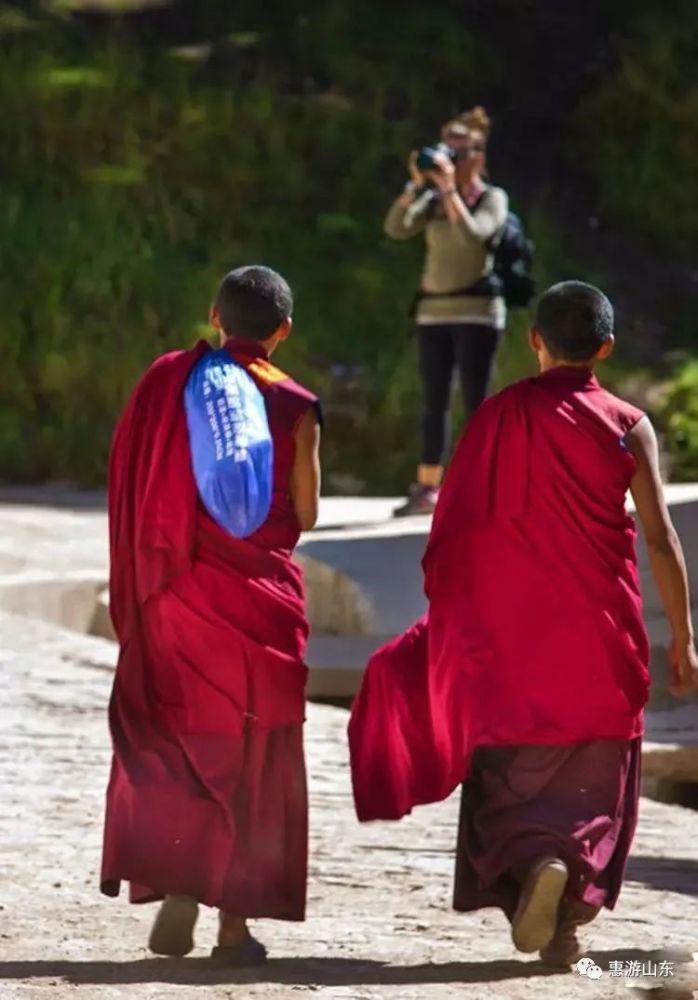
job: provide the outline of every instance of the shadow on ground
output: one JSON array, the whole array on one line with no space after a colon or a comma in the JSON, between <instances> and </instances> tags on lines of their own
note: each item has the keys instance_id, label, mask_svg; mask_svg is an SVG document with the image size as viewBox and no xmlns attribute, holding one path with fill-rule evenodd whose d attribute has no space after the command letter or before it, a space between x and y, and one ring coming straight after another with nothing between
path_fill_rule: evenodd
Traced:
<instances>
[{"instance_id":1,"label":"shadow on ground","mask_svg":"<svg viewBox=\"0 0 698 1000\"><path fill-rule=\"evenodd\" d=\"M181 985L210 985L232 983L260 983L317 986L360 986L414 984L495 982L529 977L560 975L560 971L548 967L539 961L511 961L459 962L410 966L389 966L379 962L336 958L307 958L271 960L265 966L254 969L226 968L207 959L167 959L149 958L131 962L87 961L20 961L0 962L0 980L29 980L33 978L61 979L72 984L120 984L163 983Z\"/></svg>"},{"instance_id":2,"label":"shadow on ground","mask_svg":"<svg viewBox=\"0 0 698 1000\"><path fill-rule=\"evenodd\" d=\"M626 880L638 882L657 890L674 892L690 896L698 896L698 861L684 858L659 857L636 855L630 855L625 876Z\"/></svg>"},{"instance_id":3,"label":"shadow on ground","mask_svg":"<svg viewBox=\"0 0 698 1000\"><path fill-rule=\"evenodd\" d=\"M59 979L74 985L132 985L146 983L159 983L175 985L211 985L235 983L262 983L301 986L379 986L498 982L528 978L567 975L567 971L552 968L537 960L522 961L504 960L416 965L390 965L368 960L332 958L304 958L271 960L263 967L242 969L223 966L205 958L172 959L148 958L130 962L49 960L0 962L0 981L43 979ZM590 952L589 956L607 973L612 962L671 963L677 975L693 957L687 952L671 950L641 950L632 948ZM671 986L666 980L658 979L657 986Z\"/></svg>"}]
</instances>

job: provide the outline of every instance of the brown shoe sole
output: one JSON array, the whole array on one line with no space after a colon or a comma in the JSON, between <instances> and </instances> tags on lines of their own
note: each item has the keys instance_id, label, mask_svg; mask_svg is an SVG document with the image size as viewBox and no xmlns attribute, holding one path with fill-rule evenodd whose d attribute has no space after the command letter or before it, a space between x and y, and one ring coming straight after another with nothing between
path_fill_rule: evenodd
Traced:
<instances>
[{"instance_id":1,"label":"brown shoe sole","mask_svg":"<svg viewBox=\"0 0 698 1000\"><path fill-rule=\"evenodd\" d=\"M193 934L198 915L198 906L196 901L177 897L169 897L162 903L152 928L148 944L149 950L157 955L173 957L183 957L194 949L194 938Z\"/></svg>"},{"instance_id":2,"label":"brown shoe sole","mask_svg":"<svg viewBox=\"0 0 698 1000\"><path fill-rule=\"evenodd\" d=\"M512 924L512 940L518 951L529 953L545 949L554 938L557 926L559 908L568 880L568 871L566 865L558 859L546 859L538 864L529 874L522 887L520 900Z\"/></svg>"}]
</instances>

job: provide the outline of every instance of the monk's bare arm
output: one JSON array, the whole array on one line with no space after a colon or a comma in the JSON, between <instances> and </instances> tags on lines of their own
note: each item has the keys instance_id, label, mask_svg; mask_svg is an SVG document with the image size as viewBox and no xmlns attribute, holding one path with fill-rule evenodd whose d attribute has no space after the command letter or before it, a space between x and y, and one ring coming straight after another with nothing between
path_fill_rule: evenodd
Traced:
<instances>
[{"instance_id":1,"label":"monk's bare arm","mask_svg":"<svg viewBox=\"0 0 698 1000\"><path fill-rule=\"evenodd\" d=\"M698 683L698 657L695 650L690 608L689 587L685 560L681 544L672 522L663 494L656 436L650 420L645 416L627 436L627 445L637 462L637 471L630 486L640 521L644 530L652 572L671 628L673 639L670 655L674 674L674 694L682 694L694 689Z\"/></svg>"},{"instance_id":2,"label":"monk's bare arm","mask_svg":"<svg viewBox=\"0 0 698 1000\"><path fill-rule=\"evenodd\" d=\"M291 475L290 492L296 516L303 531L309 530L315 525L318 515L321 480L319 449L320 441L320 427L315 409L311 407L304 415L296 427L295 435L296 453Z\"/></svg>"}]
</instances>

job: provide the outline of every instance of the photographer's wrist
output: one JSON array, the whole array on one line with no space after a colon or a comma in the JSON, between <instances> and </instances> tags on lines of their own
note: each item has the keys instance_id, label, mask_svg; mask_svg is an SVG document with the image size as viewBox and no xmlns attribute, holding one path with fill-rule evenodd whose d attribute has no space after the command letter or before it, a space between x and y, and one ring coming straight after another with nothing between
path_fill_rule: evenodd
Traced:
<instances>
[{"instance_id":1,"label":"photographer's wrist","mask_svg":"<svg viewBox=\"0 0 698 1000\"><path fill-rule=\"evenodd\" d=\"M406 182L406 184L402 192L398 198L398 203L404 207L407 207L411 205L415 199L417 191L417 184L413 181Z\"/></svg>"}]
</instances>

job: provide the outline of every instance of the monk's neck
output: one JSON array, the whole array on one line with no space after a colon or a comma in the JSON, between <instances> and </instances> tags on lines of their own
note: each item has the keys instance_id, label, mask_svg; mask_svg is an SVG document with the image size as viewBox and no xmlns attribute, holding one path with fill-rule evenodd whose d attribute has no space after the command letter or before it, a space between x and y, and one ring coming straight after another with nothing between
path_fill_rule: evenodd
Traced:
<instances>
[{"instance_id":1,"label":"monk's neck","mask_svg":"<svg viewBox=\"0 0 698 1000\"><path fill-rule=\"evenodd\" d=\"M558 361L551 359L539 359L540 371L540 375L557 369L583 372L594 373L594 365L587 362L582 363Z\"/></svg>"},{"instance_id":2,"label":"monk's neck","mask_svg":"<svg viewBox=\"0 0 698 1000\"><path fill-rule=\"evenodd\" d=\"M259 358L268 359L277 345L273 338L267 341L261 341L250 338L239 336L226 336L222 338L222 345L232 351L255 358Z\"/></svg>"}]
</instances>

